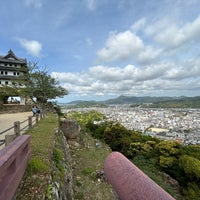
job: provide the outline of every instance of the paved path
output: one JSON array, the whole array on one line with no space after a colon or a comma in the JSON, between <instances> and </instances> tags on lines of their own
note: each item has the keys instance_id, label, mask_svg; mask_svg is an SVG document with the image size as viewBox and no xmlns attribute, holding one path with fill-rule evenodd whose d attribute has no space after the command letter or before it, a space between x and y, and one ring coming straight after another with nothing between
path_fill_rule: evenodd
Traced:
<instances>
[{"instance_id":1,"label":"paved path","mask_svg":"<svg viewBox=\"0 0 200 200\"><path fill-rule=\"evenodd\" d=\"M13 126L14 124L14 122L19 121L21 122L29 118L28 117L28 116L32 116L32 112L23 112L19 113L15 113L11 114L12 113L6 114L0 114L0 132L1 132ZM11 135L15 132L12 131L14 130L12 129L3 134L0 134L0 140L5 139L5 135ZM29 123L27 122L28 123L23 123L20 127L21 129ZM1 150L1 146L0 148Z\"/></svg>"}]
</instances>

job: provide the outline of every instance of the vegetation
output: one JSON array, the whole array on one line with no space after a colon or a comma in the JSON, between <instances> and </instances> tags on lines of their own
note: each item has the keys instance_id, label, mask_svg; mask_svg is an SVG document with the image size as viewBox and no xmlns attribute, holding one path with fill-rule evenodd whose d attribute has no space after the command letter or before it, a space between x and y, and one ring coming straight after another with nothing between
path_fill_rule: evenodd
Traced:
<instances>
[{"instance_id":1,"label":"vegetation","mask_svg":"<svg viewBox=\"0 0 200 200\"><path fill-rule=\"evenodd\" d=\"M40 104L45 104L49 100L50 100L54 99L58 97L63 97L63 96L68 94L68 91L64 88L60 86L58 81L54 78L49 75L47 70L45 69L40 69L37 65L37 63L29 63L28 66L28 71L24 72L24 74L15 79L15 84L11 85L4 85L0 87L0 104L7 101L8 97L11 96L16 96L29 97L31 98L33 102Z\"/></svg>"},{"instance_id":2,"label":"vegetation","mask_svg":"<svg viewBox=\"0 0 200 200\"><path fill-rule=\"evenodd\" d=\"M81 132L80 137L81 141L80 142L81 146L77 149L78 148L75 148L71 150L71 154L73 159L73 173L74 179L73 177L74 185L74 196L75 200L82 200L86 199L91 200L95 199L96 200L103 200L101 199L110 200L114 200L114 196L112 192L111 187L107 184L104 181L103 177L99 176L98 177L98 173L103 171L103 166L105 159L111 151L109 147L103 143L101 143L101 147L97 147L95 144L95 140L94 139L91 135L84 132Z\"/></svg>"},{"instance_id":3,"label":"vegetation","mask_svg":"<svg viewBox=\"0 0 200 200\"><path fill-rule=\"evenodd\" d=\"M158 108L200 108L200 97L198 96L196 97L185 97L173 100L173 99L165 101L159 101L155 103L153 103L150 105L149 105L145 107Z\"/></svg>"},{"instance_id":4,"label":"vegetation","mask_svg":"<svg viewBox=\"0 0 200 200\"><path fill-rule=\"evenodd\" d=\"M127 157L150 177L168 192L177 199L190 200L188 199L198 200L200 195L200 147L196 145L183 146L174 141L162 141L148 136L144 136L138 132L128 130L119 123L104 121L104 116L96 111L88 112L74 112L65 114L65 118L72 118L78 120L82 128L80 136L80 145L71 149L74 186L74 195L76 200L87 199L113 199L113 195L109 186L102 181L101 177L97 177L97 172L102 170L104 161L107 155L113 150L121 152ZM58 125L56 116L50 116L43 120L29 132L32 136L31 149L32 147L32 158L29 164L21 189L20 193L17 199L43 199L45 194L47 199L53 199L52 193L53 189L53 185L48 183L50 175L54 181L59 182L61 187L66 185L64 177L68 168L63 162L64 152L62 148L63 139L60 134L56 133L55 129ZM52 177L52 166L54 166L54 174ZM105 141L111 148L104 144ZM99 123L92 123L99 120Z\"/></svg>"},{"instance_id":5,"label":"vegetation","mask_svg":"<svg viewBox=\"0 0 200 200\"><path fill-rule=\"evenodd\" d=\"M66 106L69 108L80 108L95 107L105 107L107 106L103 103L95 101L74 101L72 102L68 105Z\"/></svg>"},{"instance_id":6,"label":"vegetation","mask_svg":"<svg viewBox=\"0 0 200 200\"><path fill-rule=\"evenodd\" d=\"M122 153L131 160L143 170L148 175L161 186L173 196L177 199L181 199L190 200L188 199L198 200L200 195L200 171L199 173L200 167L200 151L199 146L195 145L183 146L175 141L162 141L152 137L148 136L143 136L140 132L132 131L128 130L119 123L111 122L102 122L96 124L92 123L91 114L89 111L88 114L89 118L84 112L84 121L80 120L85 127L87 131L94 137L102 141L104 141L110 146L113 151L118 151ZM77 117L81 119L81 113L76 113L78 114L73 113L73 117ZM180 197L178 184L176 183L176 179L180 186L182 197ZM171 181L167 180L166 176L170 176ZM98 116L101 115L96 112ZM95 117L95 121L96 119L99 117ZM93 115L95 112L92 111Z\"/></svg>"},{"instance_id":7,"label":"vegetation","mask_svg":"<svg viewBox=\"0 0 200 200\"><path fill-rule=\"evenodd\" d=\"M67 90L59 85L59 82L54 78L49 75L47 70L45 69L40 69L37 65L37 63L29 63L28 68L28 73L25 74L25 78L21 79L21 84L26 85L26 89L25 87L21 92L24 96L29 96L32 100L34 103L36 98L37 103L41 103L42 104L47 103L47 100L51 100L56 98L57 97L63 97L63 96L68 94Z\"/></svg>"},{"instance_id":8,"label":"vegetation","mask_svg":"<svg viewBox=\"0 0 200 200\"><path fill-rule=\"evenodd\" d=\"M72 148L70 153L72 158L70 163L65 161L66 151L66 144L64 141L63 135L58 132L58 120L56 115L49 115L31 129L25 133L31 135L31 146L32 156L22 182L19 188L19 192L15 200L44 199L54 199L54 193L55 189L59 184L59 188L63 191L66 191L66 187L68 187L68 174L72 164L73 170L73 184L74 196L76 200L87 199L107 199L111 200L114 199L112 191L109 185L104 182L101 178L97 176L97 172L103 170L103 164L106 157L111 151L106 144L102 144L101 148L95 146L95 139L84 131L81 132L80 137L80 146ZM94 116L95 119L99 119L103 116L99 112L97 117L93 112L90 116ZM61 196L61 191L58 192Z\"/></svg>"},{"instance_id":9,"label":"vegetation","mask_svg":"<svg viewBox=\"0 0 200 200\"><path fill-rule=\"evenodd\" d=\"M93 110L89 112L78 112L74 111L74 112L65 113L65 117L70 119L72 118L78 121L78 122L82 127L83 128L89 123L96 121L100 121L104 120L105 116L102 114L94 110Z\"/></svg>"},{"instance_id":10,"label":"vegetation","mask_svg":"<svg viewBox=\"0 0 200 200\"><path fill-rule=\"evenodd\" d=\"M43 199L48 185L49 178L51 174L52 166L52 154L54 145L55 135L55 128L56 130L58 124L57 121L56 117L52 115L48 115L47 117L42 119L38 124L34 125L32 129L29 130L25 133L31 135L31 142L30 146L32 153L32 157L30 161L23 181L20 187L20 192L17 197L16 199L19 200L28 200L32 199L36 200Z\"/></svg>"},{"instance_id":11,"label":"vegetation","mask_svg":"<svg viewBox=\"0 0 200 200\"><path fill-rule=\"evenodd\" d=\"M19 95L19 91L16 87L12 87L8 85L1 85L0 88L0 108L2 104L6 102L7 102L8 97L12 95L13 96L17 96Z\"/></svg>"}]
</instances>

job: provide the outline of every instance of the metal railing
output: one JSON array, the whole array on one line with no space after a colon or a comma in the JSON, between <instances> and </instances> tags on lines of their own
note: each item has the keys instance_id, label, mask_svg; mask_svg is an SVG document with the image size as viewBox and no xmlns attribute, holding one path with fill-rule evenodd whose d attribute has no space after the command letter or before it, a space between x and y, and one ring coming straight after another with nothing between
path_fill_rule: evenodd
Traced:
<instances>
[{"instance_id":1,"label":"metal railing","mask_svg":"<svg viewBox=\"0 0 200 200\"><path fill-rule=\"evenodd\" d=\"M13 125L13 126L10 127L0 132L0 135L4 134L13 129L13 134L5 135L5 139L1 139L0 142L0 147L4 146L2 145L7 145L9 143L18 136L22 133L22 131L26 130L30 128L35 124L39 122L38 121L44 117L44 114L40 113L41 114L38 114L34 116L29 116L28 119L25 120L20 122L21 121L15 121ZM23 124L28 123L25 125Z\"/></svg>"}]
</instances>

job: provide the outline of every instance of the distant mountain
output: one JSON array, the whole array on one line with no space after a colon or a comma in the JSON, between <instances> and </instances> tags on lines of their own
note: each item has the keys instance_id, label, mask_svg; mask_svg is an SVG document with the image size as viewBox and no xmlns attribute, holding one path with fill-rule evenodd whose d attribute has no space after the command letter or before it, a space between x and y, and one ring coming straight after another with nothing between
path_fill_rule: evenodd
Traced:
<instances>
[{"instance_id":1,"label":"distant mountain","mask_svg":"<svg viewBox=\"0 0 200 200\"><path fill-rule=\"evenodd\" d=\"M69 106L72 107L89 107L93 106L98 107L105 107L106 105L104 103L96 101L84 101L78 100L80 101L73 101L69 103L68 104L68 108Z\"/></svg>"},{"instance_id":2,"label":"distant mountain","mask_svg":"<svg viewBox=\"0 0 200 200\"><path fill-rule=\"evenodd\" d=\"M148 106L155 108L200 108L200 96L195 96L197 97L184 97L177 99L172 99L164 101L159 101L155 102Z\"/></svg>"},{"instance_id":3,"label":"distant mountain","mask_svg":"<svg viewBox=\"0 0 200 200\"><path fill-rule=\"evenodd\" d=\"M200 108L200 96L192 97L187 97L183 96L177 97L156 97L146 96L140 97L132 96L119 96L119 97L112 99L111 99L104 101L73 101L69 103L68 102L68 106L73 107L82 107L80 108L87 107L93 107L91 106L100 107L104 107L111 104L129 104L132 106L137 106L142 105L142 107L161 108Z\"/></svg>"},{"instance_id":4,"label":"distant mountain","mask_svg":"<svg viewBox=\"0 0 200 200\"><path fill-rule=\"evenodd\" d=\"M141 97L131 96L124 96L122 95L118 97L113 99L109 99L104 101L83 101L81 100L77 101L73 101L67 104L74 105L81 105L79 106L88 105L99 105L105 104L103 105L110 104L136 104L149 103L160 102L174 100L180 100L185 98L187 97L157 97L145 96Z\"/></svg>"},{"instance_id":5,"label":"distant mountain","mask_svg":"<svg viewBox=\"0 0 200 200\"><path fill-rule=\"evenodd\" d=\"M124 96L122 95L117 98L113 99L110 99L103 102L106 104L130 104L147 103L152 103L160 101L162 102L163 101L173 100L181 98L182 97L157 97L145 96L141 97L131 96L133 97L129 96Z\"/></svg>"}]
</instances>

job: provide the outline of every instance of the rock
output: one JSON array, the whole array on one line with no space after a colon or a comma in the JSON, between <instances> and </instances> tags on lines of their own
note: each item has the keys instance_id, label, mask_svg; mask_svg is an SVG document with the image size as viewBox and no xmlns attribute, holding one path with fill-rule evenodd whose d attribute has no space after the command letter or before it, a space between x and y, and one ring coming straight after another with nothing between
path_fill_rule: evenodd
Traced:
<instances>
[{"instance_id":1,"label":"rock","mask_svg":"<svg viewBox=\"0 0 200 200\"><path fill-rule=\"evenodd\" d=\"M60 128L67 140L68 141L80 142L79 141L79 139L80 127L77 121L70 119L61 119L60 122Z\"/></svg>"}]
</instances>

